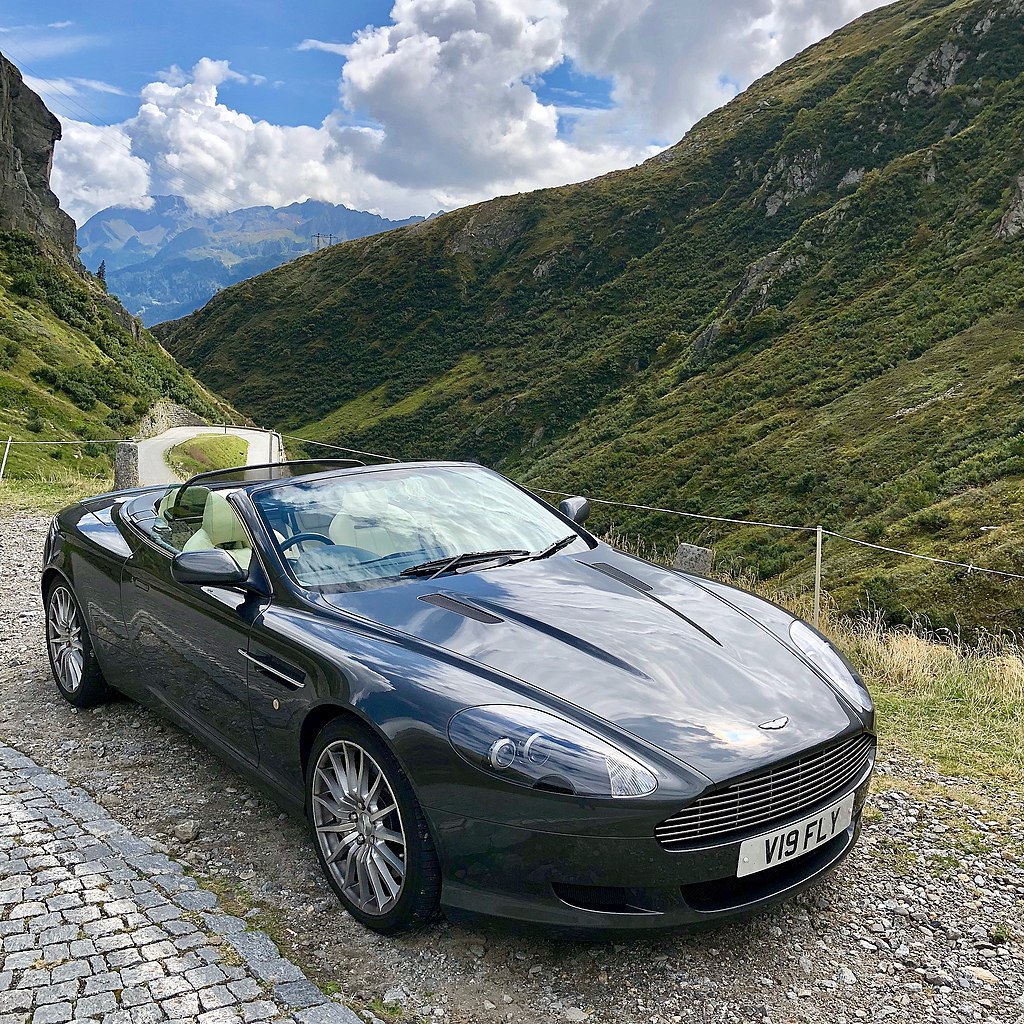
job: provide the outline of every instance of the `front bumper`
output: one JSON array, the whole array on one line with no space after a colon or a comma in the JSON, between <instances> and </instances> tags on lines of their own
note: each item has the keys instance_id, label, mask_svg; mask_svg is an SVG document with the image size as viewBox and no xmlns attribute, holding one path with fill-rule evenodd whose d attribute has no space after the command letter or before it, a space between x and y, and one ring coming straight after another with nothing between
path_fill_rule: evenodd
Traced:
<instances>
[{"instance_id":1,"label":"front bumper","mask_svg":"<svg viewBox=\"0 0 1024 1024\"><path fill-rule=\"evenodd\" d=\"M442 906L454 911L586 931L648 931L692 927L742 916L788 898L816 884L839 865L857 842L871 775L870 769L856 787L852 824L823 845L799 857L756 874L736 877L741 837L724 844L683 851L668 851L653 838L601 838L543 832L428 809L443 868ZM769 831L788 823L782 820L761 831Z\"/></svg>"}]
</instances>

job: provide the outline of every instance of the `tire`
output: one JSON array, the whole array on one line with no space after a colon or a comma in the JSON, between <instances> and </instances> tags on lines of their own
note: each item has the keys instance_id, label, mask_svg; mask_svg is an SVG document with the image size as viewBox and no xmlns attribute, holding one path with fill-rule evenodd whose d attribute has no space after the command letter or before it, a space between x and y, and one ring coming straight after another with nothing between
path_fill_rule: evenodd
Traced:
<instances>
[{"instance_id":1,"label":"tire","mask_svg":"<svg viewBox=\"0 0 1024 1024\"><path fill-rule=\"evenodd\" d=\"M437 913L441 886L440 867L428 826L407 778L391 752L379 738L359 723L343 717L329 722L320 733L311 752L306 782L307 816L321 869L343 906L357 920L372 931L391 935L424 927Z\"/></svg>"},{"instance_id":2,"label":"tire","mask_svg":"<svg viewBox=\"0 0 1024 1024\"><path fill-rule=\"evenodd\" d=\"M47 592L45 604L46 638L47 651L51 672L59 693L69 703L80 708L89 708L109 700L110 690L102 675L80 606L70 585L62 579L54 582Z\"/></svg>"}]
</instances>

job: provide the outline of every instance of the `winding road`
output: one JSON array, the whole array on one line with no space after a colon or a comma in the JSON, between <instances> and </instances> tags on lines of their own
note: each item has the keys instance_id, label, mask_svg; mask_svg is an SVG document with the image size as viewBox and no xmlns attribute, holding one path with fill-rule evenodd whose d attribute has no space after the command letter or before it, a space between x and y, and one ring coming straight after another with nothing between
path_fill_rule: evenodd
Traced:
<instances>
[{"instance_id":1,"label":"winding road","mask_svg":"<svg viewBox=\"0 0 1024 1024\"><path fill-rule=\"evenodd\" d=\"M164 457L167 450L182 442L198 435L214 433L228 433L242 438L248 445L246 465L255 465L278 461L280 454L279 437L272 432L239 427L185 426L171 428L152 438L138 442L139 484L145 486L160 484L172 484L180 479L168 465Z\"/></svg>"}]
</instances>

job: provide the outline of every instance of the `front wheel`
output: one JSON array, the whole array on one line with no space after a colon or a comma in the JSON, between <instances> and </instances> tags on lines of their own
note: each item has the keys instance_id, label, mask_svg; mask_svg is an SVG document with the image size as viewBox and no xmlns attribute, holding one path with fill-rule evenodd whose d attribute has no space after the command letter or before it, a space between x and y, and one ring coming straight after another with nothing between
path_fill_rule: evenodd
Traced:
<instances>
[{"instance_id":1,"label":"front wheel","mask_svg":"<svg viewBox=\"0 0 1024 1024\"><path fill-rule=\"evenodd\" d=\"M46 629L47 651L52 674L60 694L72 705L84 708L95 706L109 699L109 689L103 678L79 604L68 584L60 580L49 589L46 600Z\"/></svg>"},{"instance_id":2,"label":"front wheel","mask_svg":"<svg viewBox=\"0 0 1024 1024\"><path fill-rule=\"evenodd\" d=\"M346 719L335 719L323 729L312 751L306 785L307 808L318 857L330 885L350 914L367 927L382 934L394 934L424 926L437 911L441 884L439 864L426 821L404 772L386 746L364 726Z\"/></svg>"}]
</instances>

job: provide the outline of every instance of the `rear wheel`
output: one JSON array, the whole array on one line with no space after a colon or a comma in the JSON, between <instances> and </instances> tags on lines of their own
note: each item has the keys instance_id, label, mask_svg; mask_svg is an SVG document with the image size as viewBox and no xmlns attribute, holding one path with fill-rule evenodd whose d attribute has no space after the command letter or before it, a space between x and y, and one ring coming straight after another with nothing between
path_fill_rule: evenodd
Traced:
<instances>
[{"instance_id":1,"label":"rear wheel","mask_svg":"<svg viewBox=\"0 0 1024 1024\"><path fill-rule=\"evenodd\" d=\"M392 754L376 736L356 722L336 718L323 729L312 751L307 781L307 806L318 857L329 883L349 913L364 925L380 933L393 934L421 927L436 913L440 891L440 868L426 822L410 784Z\"/></svg>"},{"instance_id":2,"label":"rear wheel","mask_svg":"<svg viewBox=\"0 0 1024 1024\"><path fill-rule=\"evenodd\" d=\"M109 690L100 670L80 607L69 585L63 581L57 581L48 591L46 601L46 629L47 651L52 674L60 694L70 703L78 707L92 707L109 699Z\"/></svg>"}]
</instances>

